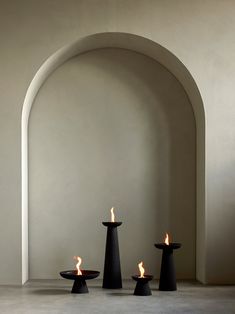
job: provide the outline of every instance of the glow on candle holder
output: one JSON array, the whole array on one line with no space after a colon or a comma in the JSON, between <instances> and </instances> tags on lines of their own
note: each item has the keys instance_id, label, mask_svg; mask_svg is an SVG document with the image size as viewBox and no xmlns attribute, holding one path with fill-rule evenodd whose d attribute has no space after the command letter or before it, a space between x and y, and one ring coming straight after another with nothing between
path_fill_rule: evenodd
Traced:
<instances>
[{"instance_id":1,"label":"glow on candle holder","mask_svg":"<svg viewBox=\"0 0 235 314\"><path fill-rule=\"evenodd\" d=\"M145 270L143 266L143 262L140 262L138 265L140 273L139 279L140 278L144 278L144 276Z\"/></svg>"},{"instance_id":2,"label":"glow on candle holder","mask_svg":"<svg viewBox=\"0 0 235 314\"><path fill-rule=\"evenodd\" d=\"M111 211L111 222L115 222L114 208L113 206L110 211Z\"/></svg>"},{"instance_id":3,"label":"glow on candle holder","mask_svg":"<svg viewBox=\"0 0 235 314\"><path fill-rule=\"evenodd\" d=\"M166 245L169 245L169 237L168 233L166 233L165 240L166 241L164 241Z\"/></svg>"},{"instance_id":4,"label":"glow on candle holder","mask_svg":"<svg viewBox=\"0 0 235 314\"><path fill-rule=\"evenodd\" d=\"M82 275L82 273L80 269L80 264L81 266L82 261L81 257L77 256L74 256L74 259L77 260L76 268L77 270L77 275Z\"/></svg>"}]
</instances>

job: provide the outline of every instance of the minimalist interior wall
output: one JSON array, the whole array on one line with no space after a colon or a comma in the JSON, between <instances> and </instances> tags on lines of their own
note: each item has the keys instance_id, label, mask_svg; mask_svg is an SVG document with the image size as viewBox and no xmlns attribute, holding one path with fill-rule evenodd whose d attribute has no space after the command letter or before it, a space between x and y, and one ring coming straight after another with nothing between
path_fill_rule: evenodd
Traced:
<instances>
[{"instance_id":1,"label":"minimalist interior wall","mask_svg":"<svg viewBox=\"0 0 235 314\"><path fill-rule=\"evenodd\" d=\"M41 89L31 110L29 129L29 226L30 278L57 278L60 270L74 267L73 256L78 254L84 258L84 267L103 270L103 262L106 230L100 222L110 219L109 207L115 206L117 218L124 222L119 231L119 235L123 274L127 278L136 271L137 262L142 259L151 273L158 275L160 266L160 255L152 244L161 241L166 230L172 234L173 239L184 243L181 254L176 254L178 278L195 278L195 123L191 105L184 90L174 76L158 63L147 57L130 51L118 49L100 49L79 56L68 61L52 74Z\"/></svg>"},{"instance_id":2,"label":"minimalist interior wall","mask_svg":"<svg viewBox=\"0 0 235 314\"><path fill-rule=\"evenodd\" d=\"M1 167L0 186L1 216L0 223L1 236L0 241L0 284L20 284L27 279L27 228L22 227L22 220L27 221L27 214L22 218L22 202L27 203L27 197L22 198L21 161L21 127L22 109L27 90L35 75L45 61L62 47L67 46L90 35L106 32L118 32L137 35L165 48L189 71L191 80L186 80L185 88L193 105L192 96L200 93L203 105L197 121L197 160L201 167L197 167L198 173L205 173L205 182L197 181L197 278L206 283L231 284L235 282L235 254L228 239L235 239L235 230L233 224L235 217L234 205L235 201L234 187L235 183L234 161L235 157L234 143L235 131L235 104L234 82L235 65L234 52L235 48L234 33L235 24L234 15L235 3L231 1L200 0L196 1L181 0L177 1L154 1L130 0L126 1L106 0L76 0L36 1L28 0L14 1L1 0L0 21L0 39L1 43L0 62L0 129L0 142L1 146L0 163ZM182 67L177 67L172 71L179 80ZM170 57L164 64L170 68L176 64ZM133 39L127 36L123 48L132 43ZM158 58L163 60L166 55L160 52ZM192 95L187 91L194 86ZM198 153L205 149L205 156ZM140 46L145 49L146 45Z\"/></svg>"}]
</instances>

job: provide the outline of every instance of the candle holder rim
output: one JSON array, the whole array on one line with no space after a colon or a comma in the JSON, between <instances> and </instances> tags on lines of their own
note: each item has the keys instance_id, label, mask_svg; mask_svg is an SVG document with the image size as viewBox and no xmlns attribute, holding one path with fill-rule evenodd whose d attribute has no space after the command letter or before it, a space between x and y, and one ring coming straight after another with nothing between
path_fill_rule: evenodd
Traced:
<instances>
[{"instance_id":1,"label":"candle holder rim","mask_svg":"<svg viewBox=\"0 0 235 314\"><path fill-rule=\"evenodd\" d=\"M77 275L77 270L64 270L66 271L61 271L60 274L63 278L71 280L86 280L93 279L99 276L100 272L99 271L91 270L80 270L82 271L82 275Z\"/></svg>"},{"instance_id":2,"label":"candle holder rim","mask_svg":"<svg viewBox=\"0 0 235 314\"><path fill-rule=\"evenodd\" d=\"M162 249L179 249L182 245L183 244L176 242L172 242L168 244L170 245L165 244L164 242L160 243L156 243L153 245L157 248Z\"/></svg>"},{"instance_id":3,"label":"candle holder rim","mask_svg":"<svg viewBox=\"0 0 235 314\"><path fill-rule=\"evenodd\" d=\"M102 222L103 225L109 227L117 227L121 225L123 223L121 222L112 222L108 221L110 222Z\"/></svg>"},{"instance_id":4,"label":"candle holder rim","mask_svg":"<svg viewBox=\"0 0 235 314\"><path fill-rule=\"evenodd\" d=\"M138 281L144 281L142 282L147 281L149 281L153 279L155 277L152 275L144 275L144 277L140 277L139 275L133 275L132 278L133 280Z\"/></svg>"}]
</instances>

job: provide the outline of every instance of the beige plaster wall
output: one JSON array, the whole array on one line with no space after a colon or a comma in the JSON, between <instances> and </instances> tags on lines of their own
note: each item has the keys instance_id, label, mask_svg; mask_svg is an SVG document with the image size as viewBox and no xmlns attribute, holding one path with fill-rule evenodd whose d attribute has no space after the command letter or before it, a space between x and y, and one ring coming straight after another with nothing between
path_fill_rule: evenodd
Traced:
<instances>
[{"instance_id":1,"label":"beige plaster wall","mask_svg":"<svg viewBox=\"0 0 235 314\"><path fill-rule=\"evenodd\" d=\"M117 217L124 224L119 228L120 248L123 277L128 278L136 272L137 262L143 259L149 273L159 276L161 260L161 252L157 251L153 244L162 240L167 230L173 239L183 243L183 249L176 256L177 274L179 278L195 278L195 182L195 122L192 107L184 90L175 77L154 60L133 52L121 49L100 49L82 55L72 59L55 71L42 87L31 110L29 129L29 230L30 278L57 278L60 270L74 268L73 255L82 255L85 268L103 270L106 230L100 222L110 219L110 208L115 205Z\"/></svg>"},{"instance_id":2,"label":"beige plaster wall","mask_svg":"<svg viewBox=\"0 0 235 314\"><path fill-rule=\"evenodd\" d=\"M235 283L235 256L227 239L234 239L233 223L235 214L234 208L235 198L233 189L235 181L234 164L235 157L234 144L235 129L234 125L235 111L234 77L235 69L234 52L235 48L234 37L234 13L235 5L233 1L225 0L189 1L185 0L173 1L140 1L136 0L122 1L61 1L11 1L1 0L0 21L0 74L0 122L1 130L0 134L1 150L0 160L1 170L0 192L1 206L0 269L0 283L21 283L21 200L20 167L20 123L22 104L28 86L34 75L44 60L61 47L83 36L98 32L113 31L134 33L154 40L174 53L187 67L195 79L201 92L205 107L206 117L206 255L205 280L211 283Z\"/></svg>"}]
</instances>

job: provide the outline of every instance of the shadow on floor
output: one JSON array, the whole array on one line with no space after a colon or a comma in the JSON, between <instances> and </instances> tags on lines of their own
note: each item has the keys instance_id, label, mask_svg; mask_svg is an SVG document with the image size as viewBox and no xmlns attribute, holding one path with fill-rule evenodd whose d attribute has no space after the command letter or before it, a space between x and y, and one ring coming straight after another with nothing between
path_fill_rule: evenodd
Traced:
<instances>
[{"instance_id":1,"label":"shadow on floor","mask_svg":"<svg viewBox=\"0 0 235 314\"><path fill-rule=\"evenodd\" d=\"M119 292L115 292L113 293L108 293L108 295L113 296L123 297L133 295L133 293L128 293L122 292L124 293Z\"/></svg>"},{"instance_id":2,"label":"shadow on floor","mask_svg":"<svg viewBox=\"0 0 235 314\"><path fill-rule=\"evenodd\" d=\"M31 291L32 294L39 295L64 295L71 294L71 291L70 290L54 289L39 289Z\"/></svg>"}]
</instances>

